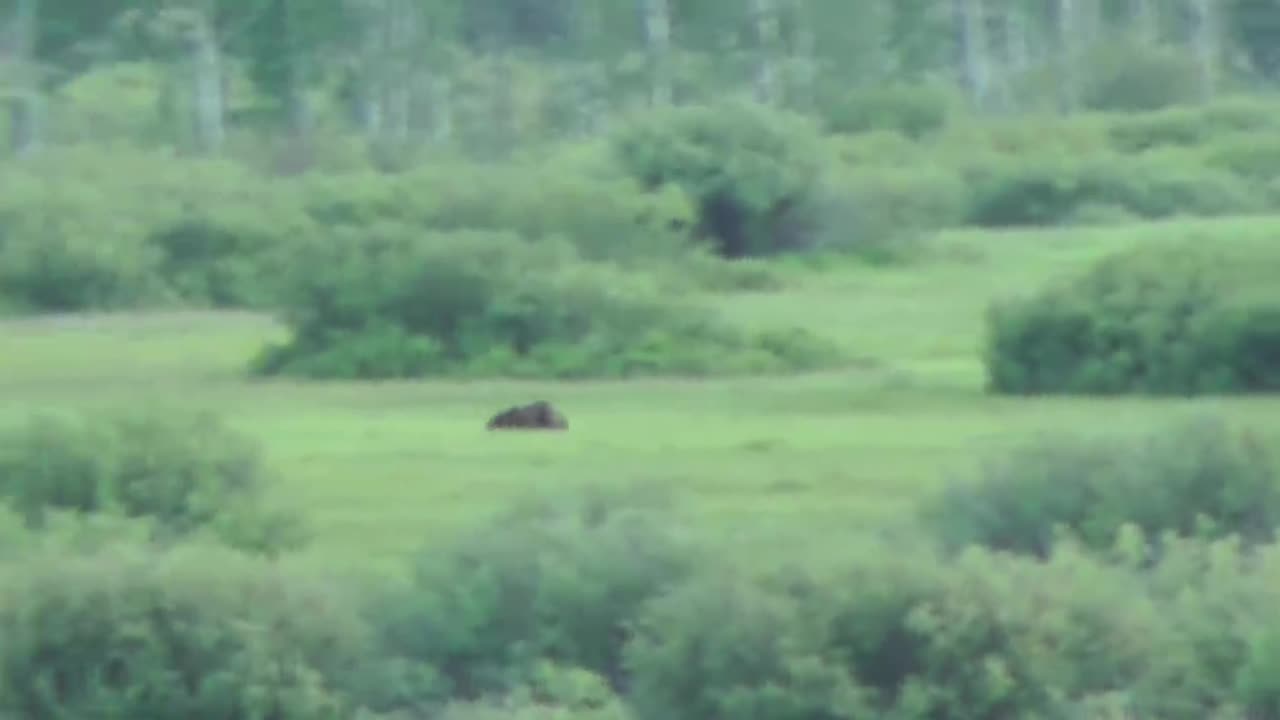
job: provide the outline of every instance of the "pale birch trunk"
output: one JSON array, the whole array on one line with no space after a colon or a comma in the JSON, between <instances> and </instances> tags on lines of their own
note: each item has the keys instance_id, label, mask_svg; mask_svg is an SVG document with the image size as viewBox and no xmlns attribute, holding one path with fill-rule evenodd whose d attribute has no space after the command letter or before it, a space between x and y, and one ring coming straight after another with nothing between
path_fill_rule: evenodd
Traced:
<instances>
[{"instance_id":1,"label":"pale birch trunk","mask_svg":"<svg viewBox=\"0 0 1280 720\"><path fill-rule=\"evenodd\" d=\"M223 88L220 51L210 15L200 11L193 11L190 16L189 40L192 57L192 86L196 140L201 150L210 153L218 152L222 148L225 138L225 102L222 92Z\"/></svg>"},{"instance_id":2,"label":"pale birch trunk","mask_svg":"<svg viewBox=\"0 0 1280 720\"><path fill-rule=\"evenodd\" d=\"M448 77L442 73L435 75L430 84L430 104L432 119L432 137L434 142L442 145L450 142L453 137L452 85Z\"/></svg>"},{"instance_id":3,"label":"pale birch trunk","mask_svg":"<svg viewBox=\"0 0 1280 720\"><path fill-rule=\"evenodd\" d=\"M1189 0L1191 15L1191 40L1197 60L1200 92L1203 99L1211 99L1215 93L1217 76L1218 43L1217 39L1215 9L1213 0Z\"/></svg>"},{"instance_id":4,"label":"pale birch trunk","mask_svg":"<svg viewBox=\"0 0 1280 720\"><path fill-rule=\"evenodd\" d=\"M650 103L655 106L666 106L672 104L674 95L673 84L671 36L671 19L668 0L640 0L644 26L646 45L650 66Z\"/></svg>"},{"instance_id":5,"label":"pale birch trunk","mask_svg":"<svg viewBox=\"0 0 1280 720\"><path fill-rule=\"evenodd\" d=\"M1157 18L1153 4L1153 0L1130 0L1129 11L1135 34L1141 41L1150 43L1155 41L1159 35Z\"/></svg>"},{"instance_id":6,"label":"pale birch trunk","mask_svg":"<svg viewBox=\"0 0 1280 720\"><path fill-rule=\"evenodd\" d=\"M957 30L960 68L962 80L974 105L980 108L986 107L990 94L990 69L988 63L985 21L985 15L982 0L953 0L952 10Z\"/></svg>"},{"instance_id":7,"label":"pale birch trunk","mask_svg":"<svg viewBox=\"0 0 1280 720\"><path fill-rule=\"evenodd\" d=\"M756 100L764 104L776 104L779 97L779 74L777 66L778 58L778 40L779 36L777 10L774 0L752 0L752 10L757 39L757 54L754 87Z\"/></svg>"},{"instance_id":8,"label":"pale birch trunk","mask_svg":"<svg viewBox=\"0 0 1280 720\"><path fill-rule=\"evenodd\" d=\"M1077 105L1077 52L1078 46L1076 40L1076 0L1055 0L1055 63L1057 67L1057 91L1059 107L1062 112L1071 112Z\"/></svg>"},{"instance_id":9,"label":"pale birch trunk","mask_svg":"<svg viewBox=\"0 0 1280 720\"><path fill-rule=\"evenodd\" d=\"M0 83L8 83L9 147L15 157L27 156L36 150L40 138L39 121L41 99L40 86L34 54L34 38L37 13L37 0L16 0L14 8L3 29L3 43L0 48Z\"/></svg>"},{"instance_id":10,"label":"pale birch trunk","mask_svg":"<svg viewBox=\"0 0 1280 720\"><path fill-rule=\"evenodd\" d=\"M384 101L382 83L386 74L385 51L383 47L387 0L368 0L358 6L361 17L358 59L359 86L357 90L357 111L360 128L367 138L377 138L383 131L385 120Z\"/></svg>"},{"instance_id":11,"label":"pale birch trunk","mask_svg":"<svg viewBox=\"0 0 1280 720\"><path fill-rule=\"evenodd\" d=\"M411 49L416 29L411 9L404 0L390 0L383 15L386 50L390 55L387 70L382 77L384 120L384 125L387 135L397 140L407 140L410 134L412 97L412 69L410 63Z\"/></svg>"},{"instance_id":12,"label":"pale birch trunk","mask_svg":"<svg viewBox=\"0 0 1280 720\"><path fill-rule=\"evenodd\" d=\"M815 86L817 75L816 50L816 39L811 17L806 4L807 0L794 0L792 9L795 26L794 48L792 54L793 62L796 69L795 83L792 92L794 101L801 107L810 108L814 104L816 92Z\"/></svg>"}]
</instances>

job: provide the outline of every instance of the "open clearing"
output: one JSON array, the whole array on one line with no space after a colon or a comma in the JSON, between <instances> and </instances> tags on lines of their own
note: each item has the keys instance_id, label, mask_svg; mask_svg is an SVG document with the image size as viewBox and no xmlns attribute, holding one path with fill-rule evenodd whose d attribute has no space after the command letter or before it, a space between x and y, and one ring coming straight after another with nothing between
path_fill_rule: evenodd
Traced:
<instances>
[{"instance_id":1,"label":"open clearing","mask_svg":"<svg viewBox=\"0 0 1280 720\"><path fill-rule=\"evenodd\" d=\"M164 313L23 319L0 323L0 422L21 421L30 411L89 409L118 405L178 405L212 410L260 440L287 493L306 511L317 529L316 550L342 561L388 560L481 519L523 493L591 482L635 479L668 483L681 490L690 509L727 541L749 540L783 548L787 539L830 539L891 519L954 472L971 469L983 453L1041 431L1134 429L1180 413L1208 409L1252 426L1280 446L1280 399L1222 398L1191 400L993 398L984 395L980 353L985 307L996 296L1027 290L1132 244L1192 237L1261 253L1240 282L1263 280L1280 268L1280 219L1243 218L1059 231L943 234L926 245L921 259L895 267L787 268L790 290L713 297L733 319L747 324L802 323L840 341L866 361L847 371L795 377L566 383L490 382L337 383L255 382L243 378L243 366L262 343L282 332L270 319L238 313ZM568 434L489 434L483 430L488 415L505 406L538 398L549 399L565 411L572 426Z\"/></svg>"}]
</instances>

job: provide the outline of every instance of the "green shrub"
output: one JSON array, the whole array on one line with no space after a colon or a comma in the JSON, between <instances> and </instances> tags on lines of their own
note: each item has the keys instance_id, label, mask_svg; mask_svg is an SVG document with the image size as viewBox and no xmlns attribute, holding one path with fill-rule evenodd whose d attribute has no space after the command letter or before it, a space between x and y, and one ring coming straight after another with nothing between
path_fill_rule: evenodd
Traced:
<instances>
[{"instance_id":1,"label":"green shrub","mask_svg":"<svg viewBox=\"0 0 1280 720\"><path fill-rule=\"evenodd\" d=\"M947 123L956 103L951 93L942 87L907 84L866 88L844 92L822 101L820 111L826 130L839 134L863 133L877 131L897 131L908 137L917 139L941 130Z\"/></svg>"},{"instance_id":2,"label":"green shrub","mask_svg":"<svg viewBox=\"0 0 1280 720\"><path fill-rule=\"evenodd\" d=\"M1082 107L1092 110L1139 112L1157 110L1198 100L1198 87L1186 79L1196 76L1197 68L1195 58L1183 49L1169 46L1126 42L1118 38L1110 43L1100 43L1091 50L1081 68L1082 87L1078 91Z\"/></svg>"},{"instance_id":3,"label":"green shrub","mask_svg":"<svg viewBox=\"0 0 1280 720\"><path fill-rule=\"evenodd\" d=\"M706 238L721 255L731 258L771 254L805 247L813 236L816 220L803 211L818 187L824 171L824 155L817 130L802 117L754 105L732 104L688 107L653 112L619 131L613 138L613 153L626 172L650 190L674 185L689 195L696 204L699 236Z\"/></svg>"},{"instance_id":4,"label":"green shrub","mask_svg":"<svg viewBox=\"0 0 1280 720\"><path fill-rule=\"evenodd\" d=\"M1132 525L1153 539L1164 535L1221 537L1234 534L1251 544L1271 542L1280 523L1280 477L1271 457L1253 435L1233 433L1218 421L1200 418L1173 424L1149 435L1107 440L1071 436L1040 439L986 463L975 478L952 484L923 510L926 523L944 547L954 550L973 545L1040 556L1049 555L1060 528L1070 531L1089 547L1099 551L1113 545L1122 527Z\"/></svg>"},{"instance_id":5,"label":"green shrub","mask_svg":"<svg viewBox=\"0 0 1280 720\"><path fill-rule=\"evenodd\" d=\"M83 150L42 153L33 164L7 168L0 180L7 190L0 198L0 296L25 309L61 311L163 306L178 303L226 306L262 305L270 302L281 264L288 260L291 246L312 233L306 218L292 200L233 163L174 159L143 151L109 152Z\"/></svg>"},{"instance_id":6,"label":"green shrub","mask_svg":"<svg viewBox=\"0 0 1280 720\"><path fill-rule=\"evenodd\" d=\"M776 572L756 580L738 573L702 575L648 604L626 653L632 676L631 700L638 718L766 717L771 718L925 718L1067 717L1073 708L1110 691L1135 683L1148 663L1160 621L1135 578L1077 553L1060 553L1045 564L973 550L949 565L925 554L871 545L854 551L834 569Z\"/></svg>"},{"instance_id":7,"label":"green shrub","mask_svg":"<svg viewBox=\"0 0 1280 720\"><path fill-rule=\"evenodd\" d=\"M1195 107L1173 107L1155 112L1119 115L1108 119L1107 126L1112 146L1123 153L1136 153L1157 148L1203 146L1222 136L1242 132L1271 132L1277 127L1276 105L1273 100L1242 97L1221 99L1206 105Z\"/></svg>"},{"instance_id":8,"label":"green shrub","mask_svg":"<svg viewBox=\"0 0 1280 720\"><path fill-rule=\"evenodd\" d=\"M167 540L196 533L210 533L236 546L273 552L297 546L304 539L298 517L268 505L264 498L269 478L256 447L211 416L200 414L122 412L86 416L78 420L43 414L0 437L0 494L35 527L44 525L48 512L60 510L81 513L110 513L154 520L156 540Z\"/></svg>"},{"instance_id":9,"label":"green shrub","mask_svg":"<svg viewBox=\"0 0 1280 720\"><path fill-rule=\"evenodd\" d=\"M814 214L821 218L820 229L813 244L816 250L831 249L875 260L896 258L911 246L911 242L927 232L959 225L964 218L968 194L959 173L939 169L918 169L879 168L843 172L832 176L817 193Z\"/></svg>"},{"instance_id":10,"label":"green shrub","mask_svg":"<svg viewBox=\"0 0 1280 720\"><path fill-rule=\"evenodd\" d=\"M981 226L1058 225L1070 220L1083 206L1105 204L1128 211L1139 218L1154 219L1182 215L1212 216L1256 210L1264 205L1267 196L1236 175L1190 162L1185 157L1173 155L1126 157L1115 155L1097 155L1080 158L1044 154L984 161L971 164L966 175L973 189L967 222Z\"/></svg>"},{"instance_id":11,"label":"green shrub","mask_svg":"<svg viewBox=\"0 0 1280 720\"><path fill-rule=\"evenodd\" d=\"M300 207L292 205L277 194L251 191L241 198L210 197L198 205L174 214L170 220L153 224L146 236L146 243L158 253L157 276L180 298L190 303L220 307L266 307L279 299L279 279L291 260L293 252L317 232Z\"/></svg>"},{"instance_id":12,"label":"green shrub","mask_svg":"<svg viewBox=\"0 0 1280 720\"><path fill-rule=\"evenodd\" d=\"M399 175L348 175L305 179L299 186L300 202L314 220L328 227L368 228L395 223L433 232L486 231L515 234L532 241L561 239L570 243L582 257L593 260L638 261L679 255L690 247L694 215L689 200L675 188L659 193L644 192L634 181L597 170L587 175L568 163L541 158L535 161L490 165L460 163L432 166Z\"/></svg>"},{"instance_id":13,"label":"green shrub","mask_svg":"<svg viewBox=\"0 0 1280 720\"><path fill-rule=\"evenodd\" d=\"M225 548L199 545L165 549L117 540L91 550L39 549L0 563L0 633L6 639L0 651L0 713L8 717L144 718L196 720L235 717L268 717L292 720L336 720L352 716L344 688L347 676L360 669L368 638L366 625L336 584L277 561L250 558Z\"/></svg>"},{"instance_id":14,"label":"green shrub","mask_svg":"<svg viewBox=\"0 0 1280 720\"><path fill-rule=\"evenodd\" d=\"M508 234L469 232L416 236L401 228L386 228L377 235L341 236L295 259L298 283L289 300L286 319L295 331L287 343L267 348L254 364L255 372L320 377L375 378L448 374L576 377L682 373L697 375L822 367L839 359L835 347L801 331L747 334L727 325L701 307L665 296L645 275L581 262L569 246L547 240L532 243Z\"/></svg>"},{"instance_id":15,"label":"green shrub","mask_svg":"<svg viewBox=\"0 0 1280 720\"><path fill-rule=\"evenodd\" d=\"M1267 717L1275 701L1274 678L1270 670L1276 588L1280 586L1280 549L1275 545L1247 548L1236 537L1212 541L1170 538L1165 543L1163 558L1142 577L1171 632L1163 635L1146 673L1134 689L1137 716L1178 718L1229 717Z\"/></svg>"},{"instance_id":16,"label":"green shrub","mask_svg":"<svg viewBox=\"0 0 1280 720\"><path fill-rule=\"evenodd\" d=\"M1280 142L1274 131L1261 132L1238 132L1220 136L1203 146L1202 152L1206 163L1211 167L1222 169L1256 182L1272 182L1280 177Z\"/></svg>"},{"instance_id":17,"label":"green shrub","mask_svg":"<svg viewBox=\"0 0 1280 720\"><path fill-rule=\"evenodd\" d=\"M1240 262L1181 244L1165 248L1142 248L1108 257L1084 274L1049 287L1028 298L993 303L988 315L986 355L989 389L999 393L1190 394L1208 392L1262 392L1276 389L1277 313L1275 306L1252 298L1233 297L1237 289L1229 286L1231 262Z\"/></svg>"},{"instance_id":18,"label":"green shrub","mask_svg":"<svg viewBox=\"0 0 1280 720\"><path fill-rule=\"evenodd\" d=\"M634 487L561 492L522 504L455 544L418 555L410 584L384 596L376 609L385 654L396 661L402 679L398 697L388 696L383 703L426 707L446 697L468 701L545 683L546 661L572 672L587 671L614 689L623 687L621 652L629 636L629 626L643 604L689 574L698 557L686 531L663 498Z\"/></svg>"},{"instance_id":19,"label":"green shrub","mask_svg":"<svg viewBox=\"0 0 1280 720\"><path fill-rule=\"evenodd\" d=\"M60 311L133 306L161 299L164 289L155 272L156 254L141 241L146 231L146 213L126 202L123 207L113 207L113 199L104 190L73 183L51 192L46 183L32 179L10 177L0 179L6 186L0 197L0 295L21 309Z\"/></svg>"}]
</instances>

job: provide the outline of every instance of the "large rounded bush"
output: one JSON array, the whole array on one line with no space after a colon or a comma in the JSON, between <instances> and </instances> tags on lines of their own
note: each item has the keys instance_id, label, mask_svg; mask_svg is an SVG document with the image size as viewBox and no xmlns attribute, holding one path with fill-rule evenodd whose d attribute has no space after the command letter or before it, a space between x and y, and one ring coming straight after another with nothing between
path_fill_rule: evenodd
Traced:
<instances>
[{"instance_id":1,"label":"large rounded bush","mask_svg":"<svg viewBox=\"0 0 1280 720\"><path fill-rule=\"evenodd\" d=\"M626 655L633 678L631 698L640 720L722 717L841 718L885 717L918 720L929 718L1070 717L1097 696L1136 682L1151 657L1151 648L1159 630L1158 617L1135 579L1082 555L1062 553L1047 564L975 550L949 565L922 553L872 546L853 551L819 575L790 571L757 579L739 574L699 576L646 606Z\"/></svg>"},{"instance_id":2,"label":"large rounded bush","mask_svg":"<svg viewBox=\"0 0 1280 720\"><path fill-rule=\"evenodd\" d=\"M73 418L43 414L0 436L0 494L33 526L40 527L51 510L84 513L110 513L153 520L157 540L165 540L207 532L240 547L274 551L299 545L304 537L298 516L275 508L265 495L271 479L256 446L212 416L198 413L116 412Z\"/></svg>"},{"instance_id":3,"label":"large rounded bush","mask_svg":"<svg viewBox=\"0 0 1280 720\"><path fill-rule=\"evenodd\" d=\"M630 625L646 602L689 575L700 557L688 531L664 498L632 487L559 492L524 503L487 525L445 547L425 550L416 558L410 583L383 595L376 614L385 654L401 679L398 696L388 695L383 702L388 706L428 706L447 697L472 700L493 694L503 694L543 681L546 662L590 674L612 689L625 688L621 654L631 634Z\"/></svg>"},{"instance_id":4,"label":"large rounded bush","mask_svg":"<svg viewBox=\"0 0 1280 720\"><path fill-rule=\"evenodd\" d=\"M676 189L660 193L647 193L633 180L613 170L585 169L568 160L543 159L495 165L456 163L429 166L397 175L356 174L307 178L297 184L298 201L312 219L328 227L369 228L395 223L429 232L484 231L515 234L533 241L564 239L585 259L633 262L679 256L688 248L695 215L688 199Z\"/></svg>"},{"instance_id":5,"label":"large rounded bush","mask_svg":"<svg viewBox=\"0 0 1280 720\"><path fill-rule=\"evenodd\" d=\"M0 624L0 715L27 718L153 718L157 720L219 720L227 718L276 718L280 720L334 720L351 717L351 703L343 689L348 679L361 668L369 637L355 604L344 598L339 585L274 561L251 558L217 546L191 545L162 550L149 545L118 541L90 550L44 547L0 563Z\"/></svg>"},{"instance_id":6,"label":"large rounded bush","mask_svg":"<svg viewBox=\"0 0 1280 720\"><path fill-rule=\"evenodd\" d=\"M731 258L771 254L784 250L802 248L810 242L818 223L806 206L823 179L825 158L817 129L802 117L750 104L729 104L670 109L647 114L613 136L613 153L626 171L646 188L679 187L695 200L698 212L698 231L721 255Z\"/></svg>"},{"instance_id":7,"label":"large rounded bush","mask_svg":"<svg viewBox=\"0 0 1280 720\"><path fill-rule=\"evenodd\" d=\"M581 261L569 245L548 240L530 242L512 234L462 231L421 236L404 227L383 227L377 233L339 234L295 260L298 278L285 315L294 332L288 343L268 348L256 361L257 372L317 377L380 378L436 375L584 377L674 373L696 375L719 373L817 368L839 359L833 346L803 331L747 333L724 323L703 307L665 295L647 275Z\"/></svg>"},{"instance_id":8,"label":"large rounded bush","mask_svg":"<svg viewBox=\"0 0 1280 720\"><path fill-rule=\"evenodd\" d=\"M1270 391L1280 387L1280 377L1271 361L1280 351L1275 305L1238 295L1228 283L1235 275L1230 268L1247 260L1215 255L1193 247L1180 245L1172 247L1143 248L1108 257L1080 276L1048 287L1032 297L995 303L989 311L986 355L989 389L999 393L1122 393L1183 394L1232 391Z\"/></svg>"},{"instance_id":9,"label":"large rounded bush","mask_svg":"<svg viewBox=\"0 0 1280 720\"><path fill-rule=\"evenodd\" d=\"M1254 435L1234 432L1218 420L1196 417L1139 436L1105 439L1073 436L1041 438L988 461L975 477L953 484L925 507L926 525L946 548L957 551L971 545L1040 556L1049 556L1062 529L1078 537L1087 547L1100 551L1112 547L1125 525L1135 527L1149 538L1234 535L1250 545L1272 542L1280 525L1280 478L1273 458Z\"/></svg>"}]
</instances>

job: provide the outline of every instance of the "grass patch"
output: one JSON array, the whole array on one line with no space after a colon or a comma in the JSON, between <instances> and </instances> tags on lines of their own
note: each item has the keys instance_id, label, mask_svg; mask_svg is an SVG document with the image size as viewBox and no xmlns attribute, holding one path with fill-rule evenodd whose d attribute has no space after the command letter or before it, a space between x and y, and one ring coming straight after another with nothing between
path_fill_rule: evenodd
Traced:
<instances>
[{"instance_id":1,"label":"grass patch","mask_svg":"<svg viewBox=\"0 0 1280 720\"><path fill-rule=\"evenodd\" d=\"M852 369L799 376L706 380L407 382L310 384L245 379L243 364L263 343L281 337L282 327L257 315L232 313L59 316L5 321L0 327L0 424L19 423L36 410L105 408L121 404L213 410L261 443L287 494L311 519L316 551L341 560L395 559L427 539L444 540L486 518L518 496L570 485L632 479L657 481L678 490L695 516L724 542L782 552L791 544L881 526L983 453L1013 446L1035 433L1080 429L1104 432L1153 423L1174 413L1209 410L1258 429L1264 442L1280 445L1280 402L1272 399L1017 399L984 397L980 350L983 312L992 298L1033 289L1120 249L1191 238L1272 253L1280 219L1239 218L1053 231L950 232L930 242L912 266L875 268L838 264L795 271L787 289L765 293L731 293L711 296L726 317L747 328L799 324L833 340L863 361ZM568 434L496 436L483 431L486 418L501 407L543 396L565 411L573 429ZM1261 273L1259 262L1237 272Z\"/></svg>"}]
</instances>

